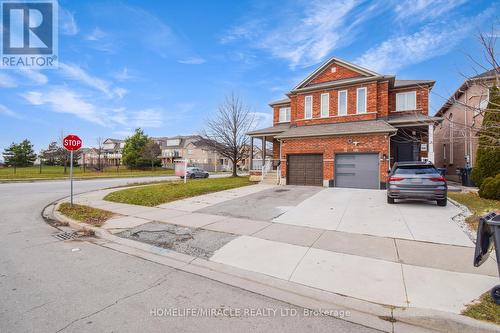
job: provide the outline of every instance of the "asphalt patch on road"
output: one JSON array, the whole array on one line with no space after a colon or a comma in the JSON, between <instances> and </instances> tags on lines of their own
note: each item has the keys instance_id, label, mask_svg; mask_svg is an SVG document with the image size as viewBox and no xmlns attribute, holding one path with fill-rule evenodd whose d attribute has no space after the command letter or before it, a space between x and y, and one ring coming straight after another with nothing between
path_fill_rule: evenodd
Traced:
<instances>
[{"instance_id":1,"label":"asphalt patch on road","mask_svg":"<svg viewBox=\"0 0 500 333\"><path fill-rule=\"evenodd\" d=\"M232 234L207 230L191 228L157 222L150 222L117 234L116 235L120 237L142 242L200 258L209 259L213 254L217 250L238 236Z\"/></svg>"}]
</instances>

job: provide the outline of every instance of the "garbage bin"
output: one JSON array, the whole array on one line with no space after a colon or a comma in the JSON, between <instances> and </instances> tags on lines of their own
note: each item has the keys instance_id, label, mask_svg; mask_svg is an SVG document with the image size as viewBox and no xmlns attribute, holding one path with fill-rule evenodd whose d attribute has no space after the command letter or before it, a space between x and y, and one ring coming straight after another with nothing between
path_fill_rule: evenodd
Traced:
<instances>
[{"instance_id":1,"label":"garbage bin","mask_svg":"<svg viewBox=\"0 0 500 333\"><path fill-rule=\"evenodd\" d=\"M437 168L437 169L441 175L441 176L445 177L446 175L447 168Z\"/></svg>"},{"instance_id":2,"label":"garbage bin","mask_svg":"<svg viewBox=\"0 0 500 333\"><path fill-rule=\"evenodd\" d=\"M481 265L487 260L494 244L496 255L497 268L500 276L500 215L494 212L491 213L480 218L478 227L474 259L473 265L478 268ZM496 285L491 291L491 295L496 304L500 304L500 285Z\"/></svg>"},{"instance_id":3,"label":"garbage bin","mask_svg":"<svg viewBox=\"0 0 500 333\"><path fill-rule=\"evenodd\" d=\"M460 170L461 182L463 186L472 187L474 187L475 186L473 182L472 183L471 174L472 169L471 167L467 167L465 168L460 168Z\"/></svg>"}]
</instances>

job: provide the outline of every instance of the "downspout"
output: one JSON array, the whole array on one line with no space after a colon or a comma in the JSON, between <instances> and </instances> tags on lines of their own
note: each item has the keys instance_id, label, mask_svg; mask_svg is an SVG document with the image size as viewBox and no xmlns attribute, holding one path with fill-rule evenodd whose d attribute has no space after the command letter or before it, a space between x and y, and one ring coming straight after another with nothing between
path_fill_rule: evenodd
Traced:
<instances>
[{"instance_id":1,"label":"downspout","mask_svg":"<svg viewBox=\"0 0 500 333\"><path fill-rule=\"evenodd\" d=\"M282 185L281 182L281 178L282 158L282 141L279 139L277 139L279 143L279 162L278 179L278 185Z\"/></svg>"}]
</instances>

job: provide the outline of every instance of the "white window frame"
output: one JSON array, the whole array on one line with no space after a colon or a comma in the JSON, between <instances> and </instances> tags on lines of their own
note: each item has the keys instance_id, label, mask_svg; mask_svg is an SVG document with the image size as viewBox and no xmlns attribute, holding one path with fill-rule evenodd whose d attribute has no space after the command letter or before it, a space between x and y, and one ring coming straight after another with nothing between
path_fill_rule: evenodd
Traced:
<instances>
[{"instance_id":1,"label":"white window frame","mask_svg":"<svg viewBox=\"0 0 500 333\"><path fill-rule=\"evenodd\" d=\"M346 90L341 90L339 91L338 92L338 116L344 116L348 115L348 91ZM341 113L341 107L340 109L341 104L341 100L340 96L344 93L345 93L345 113Z\"/></svg>"},{"instance_id":2,"label":"white window frame","mask_svg":"<svg viewBox=\"0 0 500 333\"><path fill-rule=\"evenodd\" d=\"M291 122L290 121L291 115L291 107L282 107L280 108L279 109L279 123ZM282 117L282 112L284 112L284 117Z\"/></svg>"},{"instance_id":3,"label":"white window frame","mask_svg":"<svg viewBox=\"0 0 500 333\"><path fill-rule=\"evenodd\" d=\"M356 113L358 114L362 114L367 113L367 88L365 87L360 87L362 88L357 88L356 103ZM361 90L364 90L364 110L362 111L360 111L359 91Z\"/></svg>"},{"instance_id":4,"label":"white window frame","mask_svg":"<svg viewBox=\"0 0 500 333\"><path fill-rule=\"evenodd\" d=\"M395 107L396 111L407 111L416 110L417 106L417 100L416 91L410 91L406 92L396 93L396 103ZM398 109L398 105L397 100L398 102L398 96L400 96L403 95L405 96L405 101L404 105L402 109ZM409 95L413 95L415 104L413 108L409 107L408 106L408 100L406 96L408 96Z\"/></svg>"},{"instance_id":5,"label":"white window frame","mask_svg":"<svg viewBox=\"0 0 500 333\"><path fill-rule=\"evenodd\" d=\"M304 97L304 119L312 119L313 115L313 97L312 95L308 95ZM308 105L309 107L309 112L310 112L308 116ZM311 102L309 103L308 104L308 99Z\"/></svg>"},{"instance_id":6,"label":"white window frame","mask_svg":"<svg viewBox=\"0 0 500 333\"><path fill-rule=\"evenodd\" d=\"M322 93L320 97L320 115L322 118L326 118L329 117L329 93ZM326 103L323 103L323 98L326 97Z\"/></svg>"}]
</instances>

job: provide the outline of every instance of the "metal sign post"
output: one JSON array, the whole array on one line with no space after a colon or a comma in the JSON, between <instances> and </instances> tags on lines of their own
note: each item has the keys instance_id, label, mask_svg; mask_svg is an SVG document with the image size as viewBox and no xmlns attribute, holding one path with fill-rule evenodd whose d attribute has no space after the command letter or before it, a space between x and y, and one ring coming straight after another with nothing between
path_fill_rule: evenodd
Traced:
<instances>
[{"instance_id":1,"label":"metal sign post","mask_svg":"<svg viewBox=\"0 0 500 333\"><path fill-rule=\"evenodd\" d=\"M82 145L82 141L78 136L74 135L67 135L63 140L63 145L66 150L70 151L70 205L73 206L73 163L74 151L76 151L80 149Z\"/></svg>"},{"instance_id":2,"label":"metal sign post","mask_svg":"<svg viewBox=\"0 0 500 333\"><path fill-rule=\"evenodd\" d=\"M70 153L70 190L70 205L73 206L73 150L71 150Z\"/></svg>"}]
</instances>

